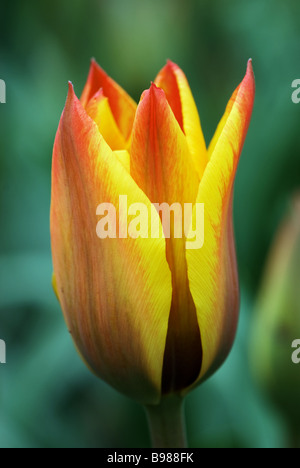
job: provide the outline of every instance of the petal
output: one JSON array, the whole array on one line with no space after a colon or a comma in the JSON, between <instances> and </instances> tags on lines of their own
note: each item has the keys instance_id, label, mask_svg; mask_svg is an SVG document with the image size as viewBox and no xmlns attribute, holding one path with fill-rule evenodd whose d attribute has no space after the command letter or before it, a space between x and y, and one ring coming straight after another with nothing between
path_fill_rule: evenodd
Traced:
<instances>
[{"instance_id":1,"label":"petal","mask_svg":"<svg viewBox=\"0 0 300 468\"><path fill-rule=\"evenodd\" d=\"M246 75L243 81L231 98L217 133L218 138L214 143L214 148L199 187L197 202L204 203L205 208L204 231L204 244L201 250L187 250L188 275L190 282L190 288L196 307L203 348L203 360L200 378L206 377L215 370L225 359L232 345L236 330L239 304L239 293L234 238L232 223L232 197L234 180L238 162L249 124L252 111L255 91L255 84L251 61L249 61Z\"/></svg>"},{"instance_id":2,"label":"petal","mask_svg":"<svg viewBox=\"0 0 300 468\"><path fill-rule=\"evenodd\" d=\"M182 203L195 202L199 186L199 178L194 168L193 163L186 140L185 136L175 118L166 98L164 91L152 84L149 90L145 91L139 104L133 129L130 153L131 157L131 173L133 178L152 202L164 202L171 204L175 202Z\"/></svg>"},{"instance_id":3,"label":"petal","mask_svg":"<svg viewBox=\"0 0 300 468\"><path fill-rule=\"evenodd\" d=\"M207 155L207 151L205 142L201 127L200 120L196 105L186 77L182 70L174 62L168 61L166 66L160 72L155 80L155 84L164 90L168 101L181 128L186 136L189 149L193 159L194 164L200 179L201 179L208 160Z\"/></svg>"},{"instance_id":4,"label":"petal","mask_svg":"<svg viewBox=\"0 0 300 468\"><path fill-rule=\"evenodd\" d=\"M152 203L165 203L170 206L174 203L178 203L182 213L184 209L184 203L194 203L199 188L199 178L195 170L185 137L167 101L164 91L158 88L153 84L149 90L144 93L138 108L132 134L132 142L130 151L131 161L131 175ZM170 238L166 239L167 253L167 258L172 274L172 281L173 293L163 375L163 392L177 391L188 385L197 377L201 364L201 341L196 316L196 312L189 288L185 255L185 239L183 234L180 238L174 238L175 231L182 223L182 217L176 219L171 227ZM166 236L166 224L162 218Z\"/></svg>"},{"instance_id":5,"label":"petal","mask_svg":"<svg viewBox=\"0 0 300 468\"><path fill-rule=\"evenodd\" d=\"M135 115L137 105L125 91L113 80L105 72L94 60L92 60L89 75L80 100L83 106L86 107L90 99L102 88L104 96L108 98L110 107L116 122L125 140L129 140Z\"/></svg>"},{"instance_id":6,"label":"petal","mask_svg":"<svg viewBox=\"0 0 300 468\"><path fill-rule=\"evenodd\" d=\"M109 104L108 98L103 95L102 87L89 101L86 107L86 111L89 116L95 121L101 134L104 138L112 150L124 150L126 147L126 142L116 123Z\"/></svg>"},{"instance_id":7,"label":"petal","mask_svg":"<svg viewBox=\"0 0 300 468\"><path fill-rule=\"evenodd\" d=\"M57 284L55 275L53 272L52 279L52 286L55 294L58 300L59 300L57 289Z\"/></svg>"},{"instance_id":8,"label":"petal","mask_svg":"<svg viewBox=\"0 0 300 468\"><path fill-rule=\"evenodd\" d=\"M130 155L127 150L117 150L119 151L114 151L115 156L116 156L128 173L130 173Z\"/></svg>"},{"instance_id":9,"label":"petal","mask_svg":"<svg viewBox=\"0 0 300 468\"><path fill-rule=\"evenodd\" d=\"M215 147L218 142L230 115L232 110L233 106L239 102L238 94L241 90L242 95L248 91L250 102L252 98L252 106L253 107L255 88L254 78L252 64L252 60L249 60L248 65L247 73L243 81L237 88L234 92L227 106L224 114L222 118L212 139L208 149L208 159L210 159ZM244 140L248 129L246 129L243 135ZM250 112L249 121L252 113L252 108L251 108ZM237 119L237 125L241 124ZM243 101L241 105L245 105ZM240 90L241 86L244 89ZM239 129L236 130L239 131Z\"/></svg>"},{"instance_id":10,"label":"petal","mask_svg":"<svg viewBox=\"0 0 300 468\"><path fill-rule=\"evenodd\" d=\"M138 202L143 203L149 211L152 205L136 184L101 136L95 123L89 118L70 87L69 94L56 137L53 157L51 219L51 235L53 259L58 295L67 323L76 345L85 360L96 374L124 393L144 403L156 403L160 400L163 360L171 300L171 276L165 256L165 239L98 238L96 234L97 223L96 210L100 203L110 203L115 207L118 221L119 217L119 195L128 195L128 205ZM121 217L120 226L128 228L124 211Z\"/></svg>"}]
</instances>

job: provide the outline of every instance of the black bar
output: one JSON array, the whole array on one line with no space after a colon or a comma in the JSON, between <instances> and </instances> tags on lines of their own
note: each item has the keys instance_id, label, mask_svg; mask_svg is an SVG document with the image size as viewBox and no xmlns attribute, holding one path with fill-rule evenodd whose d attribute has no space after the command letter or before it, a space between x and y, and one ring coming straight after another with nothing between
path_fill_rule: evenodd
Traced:
<instances>
[{"instance_id":1,"label":"black bar","mask_svg":"<svg viewBox=\"0 0 300 468\"><path fill-rule=\"evenodd\" d=\"M179 465L184 464L188 464L192 465L200 462L200 449L100 449L100 462L106 466L119 465L123 464L131 467L138 466L140 467L170 465L172 462Z\"/></svg>"}]
</instances>

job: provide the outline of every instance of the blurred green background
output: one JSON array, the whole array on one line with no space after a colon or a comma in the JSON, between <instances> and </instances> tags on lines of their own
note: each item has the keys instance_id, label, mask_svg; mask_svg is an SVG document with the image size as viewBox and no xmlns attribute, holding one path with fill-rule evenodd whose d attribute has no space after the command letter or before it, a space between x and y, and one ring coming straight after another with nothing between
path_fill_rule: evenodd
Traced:
<instances>
[{"instance_id":1,"label":"blurred green background","mask_svg":"<svg viewBox=\"0 0 300 468\"><path fill-rule=\"evenodd\" d=\"M291 102L291 82L300 77L299 47L300 43L300 5L298 0L229 0L225 1L199 0L117 0L13 1L2 0L0 20L0 78L6 81L8 102L0 106L0 336L7 344L7 365L0 365L0 447L148 447L150 442L143 409L91 375L76 354L51 287L52 270L49 233L50 180L52 146L67 92L67 82L71 79L79 96L88 74L90 58L94 56L100 65L137 100L169 58L178 63L187 75L198 106L207 143L211 138L231 94L244 75L248 58L252 57L256 77L257 91L253 117L240 163L235 188L235 226L242 295L241 317L237 339L230 357L218 373L189 396L186 405L190 447L281 447L288 443L288 423L255 384L249 369L248 345L254 305L271 239L286 208L291 193L300 185L299 130L300 107Z\"/></svg>"}]
</instances>

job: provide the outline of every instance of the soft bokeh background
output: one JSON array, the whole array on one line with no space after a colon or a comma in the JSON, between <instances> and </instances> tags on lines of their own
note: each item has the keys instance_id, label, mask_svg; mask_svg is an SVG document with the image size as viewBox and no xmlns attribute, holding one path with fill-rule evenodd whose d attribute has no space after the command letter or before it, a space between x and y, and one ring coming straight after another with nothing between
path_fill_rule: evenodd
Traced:
<instances>
[{"instance_id":1,"label":"soft bokeh background","mask_svg":"<svg viewBox=\"0 0 300 468\"><path fill-rule=\"evenodd\" d=\"M7 365L0 365L0 447L145 447L150 445L144 412L138 405L119 394L90 374L75 352L50 285L52 272L49 233L50 176L52 145L67 91L67 81L72 80L79 96L85 82L91 57L95 57L104 69L137 99L169 57L186 71L198 106L206 139L208 143L231 94L244 75L247 59L252 56L256 76L257 90L255 107L236 181L234 214L242 294L241 317L237 339L233 351L223 368L212 378L188 397L186 407L190 446L279 447L287 445L289 436L288 423L255 384L249 369L248 345L254 305L271 239L286 208L291 193L300 186L299 127L300 107L291 102L291 82L300 76L299 48L300 40L300 5L298 0L229 0L225 1L198 0L86 0L44 1L2 0L0 20L0 78L7 82L7 104L0 104L0 336L7 343Z\"/></svg>"}]
</instances>

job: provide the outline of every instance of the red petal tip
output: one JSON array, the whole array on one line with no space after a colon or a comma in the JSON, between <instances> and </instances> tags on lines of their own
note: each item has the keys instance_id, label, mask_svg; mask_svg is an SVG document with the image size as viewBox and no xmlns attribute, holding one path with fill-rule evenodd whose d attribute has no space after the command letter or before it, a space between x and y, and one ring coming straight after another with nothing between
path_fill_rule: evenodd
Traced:
<instances>
[{"instance_id":1,"label":"red petal tip","mask_svg":"<svg viewBox=\"0 0 300 468\"><path fill-rule=\"evenodd\" d=\"M251 74L254 75L253 68L253 61L251 57L248 61L247 66L247 74Z\"/></svg>"},{"instance_id":2,"label":"red petal tip","mask_svg":"<svg viewBox=\"0 0 300 468\"><path fill-rule=\"evenodd\" d=\"M174 68L178 68L178 65L176 63L169 59L167 59L166 68L171 68L173 70Z\"/></svg>"},{"instance_id":3,"label":"red petal tip","mask_svg":"<svg viewBox=\"0 0 300 468\"><path fill-rule=\"evenodd\" d=\"M74 87L72 82L70 80L68 83L68 93L67 102L70 98L71 100L75 95Z\"/></svg>"},{"instance_id":4,"label":"red petal tip","mask_svg":"<svg viewBox=\"0 0 300 468\"><path fill-rule=\"evenodd\" d=\"M251 57L248 61L246 75L244 81L245 79L247 83L248 82L250 81L250 90L252 87L252 91L254 94L255 90L255 79L252 62L252 61Z\"/></svg>"},{"instance_id":5,"label":"red petal tip","mask_svg":"<svg viewBox=\"0 0 300 468\"><path fill-rule=\"evenodd\" d=\"M159 94L163 95L165 94L163 90L157 86L154 82L151 82L151 85L148 91L151 93L149 94L153 93L153 95Z\"/></svg>"}]
</instances>

